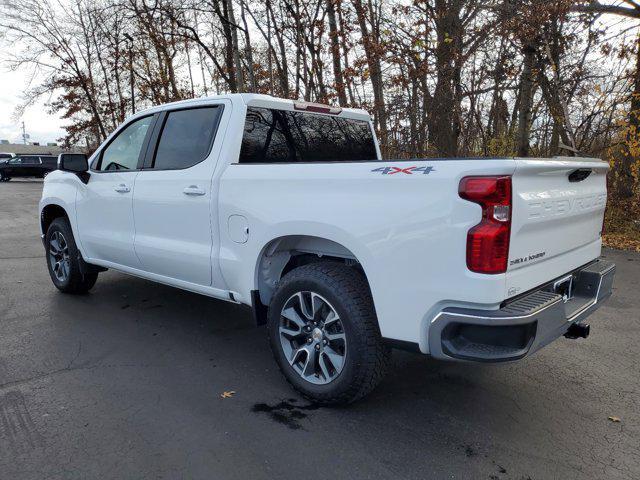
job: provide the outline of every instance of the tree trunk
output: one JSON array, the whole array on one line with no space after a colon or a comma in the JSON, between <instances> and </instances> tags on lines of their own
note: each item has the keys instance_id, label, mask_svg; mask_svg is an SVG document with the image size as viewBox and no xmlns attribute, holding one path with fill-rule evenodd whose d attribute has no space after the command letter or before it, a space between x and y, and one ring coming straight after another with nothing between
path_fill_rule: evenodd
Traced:
<instances>
[{"instance_id":1,"label":"tree trunk","mask_svg":"<svg viewBox=\"0 0 640 480\"><path fill-rule=\"evenodd\" d=\"M245 12L244 1L240 2L241 8L241 19L243 23L245 39L245 53L247 64L247 70L249 78L249 82L251 90L251 92L257 93L257 84L255 76L254 65L253 53L251 43L249 30Z\"/></svg>"},{"instance_id":2,"label":"tree trunk","mask_svg":"<svg viewBox=\"0 0 640 480\"><path fill-rule=\"evenodd\" d=\"M238 92L244 90L244 78L242 65L240 55L238 36L238 27L236 23L232 0L225 0L228 20L231 31L231 46L234 66L234 70Z\"/></svg>"},{"instance_id":3,"label":"tree trunk","mask_svg":"<svg viewBox=\"0 0 640 480\"><path fill-rule=\"evenodd\" d=\"M520 79L519 105L518 118L517 145L517 156L525 157L529 155L529 147L531 120L531 114L535 85L533 68L534 69L536 50L533 45L525 45L523 49L523 66Z\"/></svg>"},{"instance_id":4,"label":"tree trunk","mask_svg":"<svg viewBox=\"0 0 640 480\"><path fill-rule=\"evenodd\" d=\"M640 150L640 34L636 41L636 59L635 70L633 73L633 91L631 96L628 128L626 142L619 171L618 193L623 198L631 198L634 194L634 180L632 165L638 161Z\"/></svg>"},{"instance_id":5,"label":"tree trunk","mask_svg":"<svg viewBox=\"0 0 640 480\"><path fill-rule=\"evenodd\" d=\"M216 0L214 4L216 12L222 24L223 35L225 39L225 44L224 55L226 68L228 75L228 80L229 88L232 93L238 93L238 86L236 70L234 60L234 52L232 34L232 28L229 19L228 5L227 0ZM222 8L220 8L220 1L222 1Z\"/></svg>"},{"instance_id":6,"label":"tree trunk","mask_svg":"<svg viewBox=\"0 0 640 480\"><path fill-rule=\"evenodd\" d=\"M369 17L369 19L361 0L352 0L357 14L357 19L361 32L363 45L369 69L369 74L373 89L374 101L374 109L379 130L379 141L382 147L386 146L388 142L387 125L387 117L384 98L382 71L379 51L380 47L378 40L369 30L368 21L373 22ZM374 14L370 10L369 15Z\"/></svg>"},{"instance_id":7,"label":"tree trunk","mask_svg":"<svg viewBox=\"0 0 640 480\"><path fill-rule=\"evenodd\" d=\"M329 28L329 34L331 46L331 50L334 76L335 80L335 86L338 99L339 105L343 107L347 106L347 101L341 63L339 39L337 27L334 0L327 0L327 9Z\"/></svg>"},{"instance_id":8,"label":"tree trunk","mask_svg":"<svg viewBox=\"0 0 640 480\"><path fill-rule=\"evenodd\" d=\"M435 5L437 43L435 55L437 77L429 117L429 129L432 141L440 155L447 157L453 157L457 155L458 149L458 140L460 129L460 121L458 113L460 109L457 92L460 76L461 65L459 59L461 54L460 47L462 43L463 28L460 16L462 5L462 0L447 1L443 0L436 0Z\"/></svg>"}]
</instances>

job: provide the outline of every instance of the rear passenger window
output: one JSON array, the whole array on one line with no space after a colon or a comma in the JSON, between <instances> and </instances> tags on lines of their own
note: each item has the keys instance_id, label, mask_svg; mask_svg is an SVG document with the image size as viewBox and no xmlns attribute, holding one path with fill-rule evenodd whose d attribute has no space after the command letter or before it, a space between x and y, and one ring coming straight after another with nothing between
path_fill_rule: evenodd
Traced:
<instances>
[{"instance_id":1,"label":"rear passenger window","mask_svg":"<svg viewBox=\"0 0 640 480\"><path fill-rule=\"evenodd\" d=\"M245 125L239 161L244 163L312 162L378 160L373 134L368 121L317 114L252 107L247 109Z\"/></svg>"},{"instance_id":2,"label":"rear passenger window","mask_svg":"<svg viewBox=\"0 0 640 480\"><path fill-rule=\"evenodd\" d=\"M188 168L204 160L210 152L217 127L221 107L209 107L189 109L169 112L166 118L156 152L153 167L159 170Z\"/></svg>"}]
</instances>

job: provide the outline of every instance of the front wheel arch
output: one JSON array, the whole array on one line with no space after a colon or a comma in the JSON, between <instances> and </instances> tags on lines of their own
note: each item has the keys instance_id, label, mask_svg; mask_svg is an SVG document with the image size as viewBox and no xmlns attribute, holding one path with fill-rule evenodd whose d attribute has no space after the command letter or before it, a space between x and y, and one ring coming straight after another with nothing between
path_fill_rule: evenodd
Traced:
<instances>
[{"instance_id":1,"label":"front wheel arch","mask_svg":"<svg viewBox=\"0 0 640 480\"><path fill-rule=\"evenodd\" d=\"M54 220L61 217L67 218L67 220L70 220L69 216L64 208L59 205L55 204L47 204L42 210L40 215L40 219L41 229L42 233L46 235L49 227Z\"/></svg>"}]
</instances>

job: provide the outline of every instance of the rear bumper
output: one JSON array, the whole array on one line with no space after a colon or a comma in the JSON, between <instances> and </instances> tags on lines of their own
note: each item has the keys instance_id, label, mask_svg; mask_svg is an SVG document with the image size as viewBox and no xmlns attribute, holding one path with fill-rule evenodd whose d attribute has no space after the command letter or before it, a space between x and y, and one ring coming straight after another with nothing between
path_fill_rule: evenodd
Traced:
<instances>
[{"instance_id":1,"label":"rear bumper","mask_svg":"<svg viewBox=\"0 0 640 480\"><path fill-rule=\"evenodd\" d=\"M438 314L431 324L429 332L430 354L436 358L486 362L497 362L517 360L531 354L566 333L572 324L581 322L594 311L611 295L616 264L600 259L560 277L564 279L570 276L573 286L571 298L567 300L554 286L557 279L507 303L497 310L478 310L459 308L447 308Z\"/></svg>"}]
</instances>

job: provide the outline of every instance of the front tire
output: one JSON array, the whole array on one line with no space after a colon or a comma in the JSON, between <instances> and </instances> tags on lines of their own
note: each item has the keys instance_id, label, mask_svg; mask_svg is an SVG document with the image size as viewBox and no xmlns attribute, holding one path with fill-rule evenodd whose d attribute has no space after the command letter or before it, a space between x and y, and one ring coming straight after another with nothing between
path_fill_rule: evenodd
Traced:
<instances>
[{"instance_id":1,"label":"front tire","mask_svg":"<svg viewBox=\"0 0 640 480\"><path fill-rule=\"evenodd\" d=\"M45 239L45 247L48 270L53 283L59 290L65 293L79 294L88 292L95 284L97 280L98 272L96 268L84 262L75 242L70 224L67 218L59 217L54 220L49 227Z\"/></svg>"},{"instance_id":2,"label":"front tire","mask_svg":"<svg viewBox=\"0 0 640 480\"><path fill-rule=\"evenodd\" d=\"M12 178L8 176L7 176L1 169L0 172L0 182L7 182Z\"/></svg>"},{"instance_id":3,"label":"front tire","mask_svg":"<svg viewBox=\"0 0 640 480\"><path fill-rule=\"evenodd\" d=\"M282 278L270 304L268 318L268 331L271 348L277 363L288 382L305 397L320 404L342 404L354 402L371 392L384 377L390 360L390 349L383 344L378 325L369 288L363 274L353 268L337 262L321 262L297 267Z\"/></svg>"}]
</instances>

